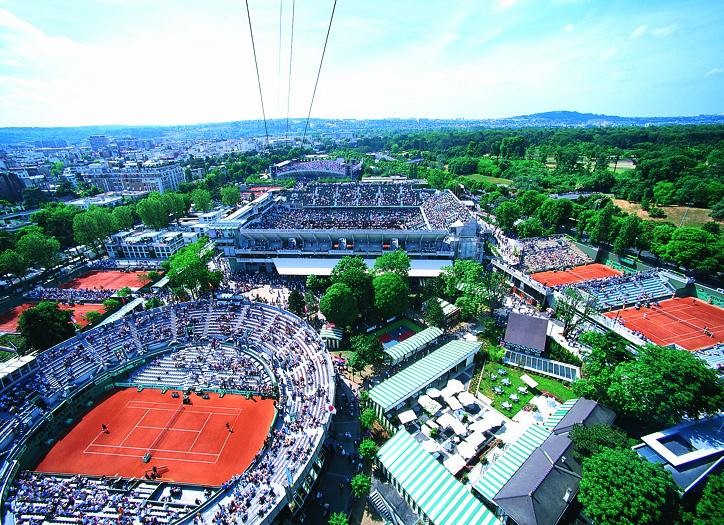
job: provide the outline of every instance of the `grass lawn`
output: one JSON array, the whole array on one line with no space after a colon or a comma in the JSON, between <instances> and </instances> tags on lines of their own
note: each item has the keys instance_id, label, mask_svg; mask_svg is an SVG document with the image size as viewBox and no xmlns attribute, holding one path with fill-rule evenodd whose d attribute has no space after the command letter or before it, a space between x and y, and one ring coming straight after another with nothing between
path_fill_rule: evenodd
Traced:
<instances>
[{"instance_id":1,"label":"grass lawn","mask_svg":"<svg viewBox=\"0 0 724 525\"><path fill-rule=\"evenodd\" d=\"M397 328L403 326L408 328L416 333L421 332L424 328L416 323L409 319L404 318L398 320L375 331L373 335L377 337L385 333L393 331Z\"/></svg>"},{"instance_id":2,"label":"grass lawn","mask_svg":"<svg viewBox=\"0 0 724 525\"><path fill-rule=\"evenodd\" d=\"M614 199L614 204L627 213L635 213L639 218L662 222L670 222L677 226L681 225L686 226L700 226L706 223L715 220L708 216L711 210L707 208L688 208L684 206L664 206L662 208L666 214L665 218L656 219L649 216L648 212L642 209L639 203L635 203L620 199Z\"/></svg>"},{"instance_id":3,"label":"grass lawn","mask_svg":"<svg viewBox=\"0 0 724 525\"><path fill-rule=\"evenodd\" d=\"M522 374L527 374L539 383L538 390L543 390L555 395L561 402L575 397L572 390L559 381L519 369L493 362L487 361L482 372L479 389L481 393L493 401L496 408L510 417L518 413L535 396L528 388L528 393L523 395L518 392L519 387L527 387L520 378ZM513 407L508 410L504 409L501 404L507 400ZM480 375L476 374L471 384L474 389ZM502 388L503 394L496 394L493 389L496 386ZM507 387L502 384L503 378L508 378L511 384ZM514 393L519 397L518 401L513 401L508 397ZM506 370L506 375L497 374L499 369ZM491 375L498 375L497 380L492 380Z\"/></svg>"},{"instance_id":4,"label":"grass lawn","mask_svg":"<svg viewBox=\"0 0 724 525\"><path fill-rule=\"evenodd\" d=\"M464 178L468 178L475 181L482 182L497 184L510 185L513 181L510 179L495 177L488 176L480 174L474 174L470 175L464 176Z\"/></svg>"}]
</instances>

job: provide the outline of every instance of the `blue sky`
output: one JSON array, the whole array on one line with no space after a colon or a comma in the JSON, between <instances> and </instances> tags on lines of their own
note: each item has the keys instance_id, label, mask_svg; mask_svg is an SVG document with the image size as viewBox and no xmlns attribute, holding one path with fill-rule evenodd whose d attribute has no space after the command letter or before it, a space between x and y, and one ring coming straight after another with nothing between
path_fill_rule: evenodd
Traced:
<instances>
[{"instance_id":1,"label":"blue sky","mask_svg":"<svg viewBox=\"0 0 724 525\"><path fill-rule=\"evenodd\" d=\"M724 113L724 1L545 0L339 0L313 114L317 117L370 118L424 117L435 118L493 118L560 109L634 116ZM0 0L0 126L197 123L261 117L244 0ZM279 0L249 0L268 117L285 117L290 23L292 0L282 0L283 38L279 60ZM306 116L333 0L297 0L290 115Z\"/></svg>"}]
</instances>

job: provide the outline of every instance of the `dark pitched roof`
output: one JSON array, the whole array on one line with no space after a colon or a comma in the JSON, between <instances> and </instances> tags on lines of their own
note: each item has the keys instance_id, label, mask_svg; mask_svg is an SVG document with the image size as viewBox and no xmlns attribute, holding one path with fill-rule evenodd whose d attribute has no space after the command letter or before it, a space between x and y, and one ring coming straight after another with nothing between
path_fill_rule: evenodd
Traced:
<instances>
[{"instance_id":1,"label":"dark pitched roof","mask_svg":"<svg viewBox=\"0 0 724 525\"><path fill-rule=\"evenodd\" d=\"M558 522L577 492L580 479L581 465L570 456L571 441L565 436L551 435L530 456L495 496L494 501L500 509L519 525L554 525Z\"/></svg>"},{"instance_id":2,"label":"dark pitched roof","mask_svg":"<svg viewBox=\"0 0 724 525\"><path fill-rule=\"evenodd\" d=\"M504 341L508 343L537 350L541 352L545 350L547 333L548 320L517 313L511 312L509 315Z\"/></svg>"},{"instance_id":3,"label":"dark pitched roof","mask_svg":"<svg viewBox=\"0 0 724 525\"><path fill-rule=\"evenodd\" d=\"M615 419L616 415L614 411L594 401L583 398L579 398L567 413L552 430L556 434L567 434L575 424L582 424L589 426L596 424L604 424L611 425Z\"/></svg>"}]
</instances>

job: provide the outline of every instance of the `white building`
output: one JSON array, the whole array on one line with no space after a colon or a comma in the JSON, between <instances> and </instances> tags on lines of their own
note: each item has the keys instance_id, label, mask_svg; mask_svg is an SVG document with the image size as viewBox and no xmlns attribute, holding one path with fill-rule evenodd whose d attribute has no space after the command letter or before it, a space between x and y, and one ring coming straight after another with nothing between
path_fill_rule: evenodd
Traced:
<instances>
[{"instance_id":1,"label":"white building","mask_svg":"<svg viewBox=\"0 0 724 525\"><path fill-rule=\"evenodd\" d=\"M98 163L84 167L81 171L81 175L91 184L100 188L106 192L144 191L148 192L157 191L161 193L175 190L184 179L183 169L178 164L154 165L137 165L121 167L111 167L106 163Z\"/></svg>"},{"instance_id":2,"label":"white building","mask_svg":"<svg viewBox=\"0 0 724 525\"><path fill-rule=\"evenodd\" d=\"M165 231L147 230L139 228L132 230L127 230L111 235L105 243L106 250L111 258L118 259L143 260L165 260L185 246L190 244L199 239L199 234L195 232Z\"/></svg>"}]
</instances>

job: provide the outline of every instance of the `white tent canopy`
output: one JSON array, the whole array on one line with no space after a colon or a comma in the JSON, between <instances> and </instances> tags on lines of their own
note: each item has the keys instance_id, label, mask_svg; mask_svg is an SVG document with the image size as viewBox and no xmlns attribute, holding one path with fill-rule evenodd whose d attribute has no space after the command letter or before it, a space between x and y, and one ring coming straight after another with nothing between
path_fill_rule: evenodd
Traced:
<instances>
[{"instance_id":1,"label":"white tent canopy","mask_svg":"<svg viewBox=\"0 0 724 525\"><path fill-rule=\"evenodd\" d=\"M462 405L460 403L455 397L451 396L449 397L444 397L445 402L449 405L452 410L458 410L462 409Z\"/></svg>"},{"instance_id":2,"label":"white tent canopy","mask_svg":"<svg viewBox=\"0 0 724 525\"><path fill-rule=\"evenodd\" d=\"M452 429L456 434L460 436L464 436L467 432L466 426L449 413L445 413L436 420L438 424L443 427L448 427Z\"/></svg>"},{"instance_id":3,"label":"white tent canopy","mask_svg":"<svg viewBox=\"0 0 724 525\"><path fill-rule=\"evenodd\" d=\"M482 445L487 439L484 433L479 431L476 431L466 438L465 442L476 449Z\"/></svg>"},{"instance_id":4,"label":"white tent canopy","mask_svg":"<svg viewBox=\"0 0 724 525\"><path fill-rule=\"evenodd\" d=\"M477 452L477 448L466 441L463 441L457 445L457 450L459 455L465 459L469 460L474 457Z\"/></svg>"},{"instance_id":5,"label":"white tent canopy","mask_svg":"<svg viewBox=\"0 0 724 525\"><path fill-rule=\"evenodd\" d=\"M413 421L417 419L417 416L413 410L408 410L406 411L401 413L397 416L402 424L406 424Z\"/></svg>"},{"instance_id":6,"label":"white tent canopy","mask_svg":"<svg viewBox=\"0 0 724 525\"><path fill-rule=\"evenodd\" d=\"M451 456L443 462L443 464L451 474L455 475L466 466L466 461L458 454Z\"/></svg>"},{"instance_id":7,"label":"white tent canopy","mask_svg":"<svg viewBox=\"0 0 724 525\"><path fill-rule=\"evenodd\" d=\"M433 453L437 452L438 448L438 445L436 441L432 439L428 439L430 440L424 440L420 442L421 446L429 453Z\"/></svg>"},{"instance_id":8,"label":"white tent canopy","mask_svg":"<svg viewBox=\"0 0 724 525\"><path fill-rule=\"evenodd\" d=\"M535 388L539 385L536 381L526 374L522 374L520 378L523 382L531 388Z\"/></svg>"},{"instance_id":9,"label":"white tent canopy","mask_svg":"<svg viewBox=\"0 0 724 525\"><path fill-rule=\"evenodd\" d=\"M442 405L428 396L426 395L422 395L418 398L418 402L425 412L431 415L436 414L441 408L442 410Z\"/></svg>"},{"instance_id":10,"label":"white tent canopy","mask_svg":"<svg viewBox=\"0 0 724 525\"><path fill-rule=\"evenodd\" d=\"M432 398L437 398L441 397L441 391L434 387L432 388L427 389L426 394L428 396Z\"/></svg>"},{"instance_id":11,"label":"white tent canopy","mask_svg":"<svg viewBox=\"0 0 724 525\"><path fill-rule=\"evenodd\" d=\"M464 391L459 393L457 397L460 402L463 406L469 406L476 405L477 401L474 395L468 392Z\"/></svg>"},{"instance_id":12,"label":"white tent canopy","mask_svg":"<svg viewBox=\"0 0 724 525\"><path fill-rule=\"evenodd\" d=\"M488 431L493 428L502 424L504 420L502 416L491 410L488 410L485 414L483 418L471 424L469 428L475 432L483 432Z\"/></svg>"}]
</instances>

